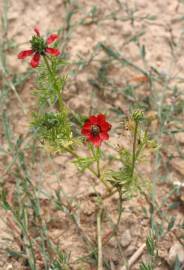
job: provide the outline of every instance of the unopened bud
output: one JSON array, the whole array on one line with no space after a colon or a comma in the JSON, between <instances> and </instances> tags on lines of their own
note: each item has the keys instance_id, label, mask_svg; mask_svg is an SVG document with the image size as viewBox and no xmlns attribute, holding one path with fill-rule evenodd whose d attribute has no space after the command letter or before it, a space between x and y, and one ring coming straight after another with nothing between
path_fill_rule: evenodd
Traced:
<instances>
[{"instance_id":1,"label":"unopened bud","mask_svg":"<svg viewBox=\"0 0 184 270\"><path fill-rule=\"evenodd\" d=\"M143 112L144 111L138 110L137 110L133 112L132 117L135 122L139 122L139 121L143 120L144 115Z\"/></svg>"}]
</instances>

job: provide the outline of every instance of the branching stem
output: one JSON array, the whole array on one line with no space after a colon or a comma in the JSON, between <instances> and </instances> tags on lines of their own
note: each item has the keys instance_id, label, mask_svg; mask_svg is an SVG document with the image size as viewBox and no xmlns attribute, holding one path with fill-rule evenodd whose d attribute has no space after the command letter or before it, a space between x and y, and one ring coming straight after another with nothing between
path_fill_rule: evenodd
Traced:
<instances>
[{"instance_id":1,"label":"branching stem","mask_svg":"<svg viewBox=\"0 0 184 270\"><path fill-rule=\"evenodd\" d=\"M105 198L109 196L110 192L112 191L105 181L102 180L104 179L101 179L97 172L91 168L90 167L86 168L97 178L101 181L108 191L108 196L105 196ZM80 158L80 156L71 149L68 147L66 147L62 146L62 148L72 155L74 158ZM114 191L113 195L115 193Z\"/></svg>"},{"instance_id":2,"label":"branching stem","mask_svg":"<svg viewBox=\"0 0 184 270\"><path fill-rule=\"evenodd\" d=\"M138 123L139 122L135 121L134 136L133 146L132 155L132 169L131 176L133 179L135 167L136 157L136 147L137 137L138 127Z\"/></svg>"}]
</instances>

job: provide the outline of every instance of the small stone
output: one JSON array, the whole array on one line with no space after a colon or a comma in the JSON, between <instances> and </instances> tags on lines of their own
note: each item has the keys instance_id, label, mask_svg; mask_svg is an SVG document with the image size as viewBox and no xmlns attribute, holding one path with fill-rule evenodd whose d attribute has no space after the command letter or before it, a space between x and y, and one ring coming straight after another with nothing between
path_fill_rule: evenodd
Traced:
<instances>
[{"instance_id":1,"label":"small stone","mask_svg":"<svg viewBox=\"0 0 184 270\"><path fill-rule=\"evenodd\" d=\"M180 132L176 134L175 137L178 142L182 144L184 144L184 132Z\"/></svg>"},{"instance_id":2,"label":"small stone","mask_svg":"<svg viewBox=\"0 0 184 270\"><path fill-rule=\"evenodd\" d=\"M12 21L18 18L19 17L19 13L18 10L14 10L14 11L9 12L8 17L8 19Z\"/></svg>"},{"instance_id":3,"label":"small stone","mask_svg":"<svg viewBox=\"0 0 184 270\"><path fill-rule=\"evenodd\" d=\"M117 249L118 245L117 246L117 241L114 237L110 239L109 244L110 247Z\"/></svg>"},{"instance_id":4,"label":"small stone","mask_svg":"<svg viewBox=\"0 0 184 270\"><path fill-rule=\"evenodd\" d=\"M95 211L95 204L89 200L84 200L86 201L81 202L81 209L84 214L88 216L92 215Z\"/></svg>"},{"instance_id":5,"label":"small stone","mask_svg":"<svg viewBox=\"0 0 184 270\"><path fill-rule=\"evenodd\" d=\"M184 247L179 243L175 243L170 249L169 251L168 262L170 266L174 266L172 265L175 263L177 256L179 261L182 265L184 262Z\"/></svg>"},{"instance_id":6,"label":"small stone","mask_svg":"<svg viewBox=\"0 0 184 270\"><path fill-rule=\"evenodd\" d=\"M122 32L124 37L128 37L132 35L132 27L130 23L124 23L123 26L123 31Z\"/></svg>"},{"instance_id":7,"label":"small stone","mask_svg":"<svg viewBox=\"0 0 184 270\"><path fill-rule=\"evenodd\" d=\"M129 230L127 230L122 234L121 239L120 243L121 242L122 247L127 247L130 243L132 238Z\"/></svg>"},{"instance_id":8,"label":"small stone","mask_svg":"<svg viewBox=\"0 0 184 270\"><path fill-rule=\"evenodd\" d=\"M171 164L177 172L178 172L183 175L184 175L184 160L183 160L179 158L174 158L171 162Z\"/></svg>"},{"instance_id":9,"label":"small stone","mask_svg":"<svg viewBox=\"0 0 184 270\"><path fill-rule=\"evenodd\" d=\"M12 264L8 264L6 270L12 270L13 269L13 265Z\"/></svg>"},{"instance_id":10,"label":"small stone","mask_svg":"<svg viewBox=\"0 0 184 270\"><path fill-rule=\"evenodd\" d=\"M141 229L139 225L133 225L135 226L131 226L131 235L134 237L140 237L141 233Z\"/></svg>"}]
</instances>

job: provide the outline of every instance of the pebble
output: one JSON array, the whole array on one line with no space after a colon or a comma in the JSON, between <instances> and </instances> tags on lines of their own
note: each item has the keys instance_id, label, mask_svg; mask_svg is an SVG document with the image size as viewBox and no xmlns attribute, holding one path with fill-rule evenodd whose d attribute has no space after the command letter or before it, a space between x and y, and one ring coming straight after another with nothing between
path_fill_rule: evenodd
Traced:
<instances>
[{"instance_id":1,"label":"pebble","mask_svg":"<svg viewBox=\"0 0 184 270\"><path fill-rule=\"evenodd\" d=\"M177 257L178 257L179 262L182 264L184 263L184 247L179 243L175 243L170 249L169 251L168 262L170 266L173 266L175 262Z\"/></svg>"},{"instance_id":2,"label":"pebble","mask_svg":"<svg viewBox=\"0 0 184 270\"><path fill-rule=\"evenodd\" d=\"M171 161L171 165L173 166L176 171L183 175L184 175L184 160L181 159L176 157L177 158L175 158Z\"/></svg>"},{"instance_id":3,"label":"pebble","mask_svg":"<svg viewBox=\"0 0 184 270\"><path fill-rule=\"evenodd\" d=\"M180 132L175 135L176 139L179 143L184 144L184 132Z\"/></svg>"},{"instance_id":4,"label":"pebble","mask_svg":"<svg viewBox=\"0 0 184 270\"><path fill-rule=\"evenodd\" d=\"M127 247L131 242L132 238L129 230L127 230L121 235L121 239L120 242L122 246L123 247Z\"/></svg>"}]
</instances>

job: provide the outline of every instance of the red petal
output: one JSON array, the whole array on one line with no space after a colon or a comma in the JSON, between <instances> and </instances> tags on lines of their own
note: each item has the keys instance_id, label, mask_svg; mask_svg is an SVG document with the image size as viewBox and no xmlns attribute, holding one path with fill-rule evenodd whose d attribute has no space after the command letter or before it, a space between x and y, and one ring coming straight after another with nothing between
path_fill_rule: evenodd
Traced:
<instances>
[{"instance_id":1,"label":"red petal","mask_svg":"<svg viewBox=\"0 0 184 270\"><path fill-rule=\"evenodd\" d=\"M90 129L92 125L90 121L88 119L84 124L82 128L89 129Z\"/></svg>"},{"instance_id":2,"label":"red petal","mask_svg":"<svg viewBox=\"0 0 184 270\"><path fill-rule=\"evenodd\" d=\"M111 128L112 127L110 123L109 125L109 123L105 121L105 116L106 115L100 114L97 116L98 120L98 124L101 128L102 131L109 131Z\"/></svg>"},{"instance_id":3,"label":"red petal","mask_svg":"<svg viewBox=\"0 0 184 270\"><path fill-rule=\"evenodd\" d=\"M46 52L54 56L58 56L60 53L60 51L58 49L54 48L46 48Z\"/></svg>"},{"instance_id":4,"label":"red petal","mask_svg":"<svg viewBox=\"0 0 184 270\"><path fill-rule=\"evenodd\" d=\"M106 132L110 130L112 126L110 126L112 125L107 122L104 122L100 124L101 130L105 132L106 130Z\"/></svg>"},{"instance_id":5,"label":"red petal","mask_svg":"<svg viewBox=\"0 0 184 270\"><path fill-rule=\"evenodd\" d=\"M51 34L47 39L47 43L48 45L52 43L58 39L60 37L56 34Z\"/></svg>"},{"instance_id":6,"label":"red petal","mask_svg":"<svg viewBox=\"0 0 184 270\"><path fill-rule=\"evenodd\" d=\"M108 140L109 139L109 135L107 133L103 132L99 134L99 135L102 141L103 140Z\"/></svg>"},{"instance_id":7,"label":"red petal","mask_svg":"<svg viewBox=\"0 0 184 270\"><path fill-rule=\"evenodd\" d=\"M22 51L18 54L17 58L18 56L18 59L23 59L27 57L28 56L29 56L33 54L33 51L31 50L24 50L26 51Z\"/></svg>"},{"instance_id":8,"label":"red petal","mask_svg":"<svg viewBox=\"0 0 184 270\"><path fill-rule=\"evenodd\" d=\"M92 142L94 145L98 147L98 145L99 147L102 141L100 137L98 136L93 136L92 133L90 137L88 137L88 140Z\"/></svg>"},{"instance_id":9,"label":"red petal","mask_svg":"<svg viewBox=\"0 0 184 270\"><path fill-rule=\"evenodd\" d=\"M30 63L33 68L35 68L39 65L40 59L40 55L37 51L37 54L36 52L32 58L31 62Z\"/></svg>"},{"instance_id":10,"label":"red petal","mask_svg":"<svg viewBox=\"0 0 184 270\"><path fill-rule=\"evenodd\" d=\"M90 136L90 128L87 128L83 127L81 131L82 135L89 136Z\"/></svg>"},{"instance_id":11,"label":"red petal","mask_svg":"<svg viewBox=\"0 0 184 270\"><path fill-rule=\"evenodd\" d=\"M101 122L105 122L105 115L103 114L99 114L97 117L98 121Z\"/></svg>"},{"instance_id":12,"label":"red petal","mask_svg":"<svg viewBox=\"0 0 184 270\"><path fill-rule=\"evenodd\" d=\"M90 136L91 124L89 120L90 119L86 120L86 121L83 126L81 130L81 134L85 135L86 136Z\"/></svg>"},{"instance_id":13,"label":"red petal","mask_svg":"<svg viewBox=\"0 0 184 270\"><path fill-rule=\"evenodd\" d=\"M38 26L37 25L34 29L35 33L36 31L37 36L40 36L40 31Z\"/></svg>"},{"instance_id":14,"label":"red petal","mask_svg":"<svg viewBox=\"0 0 184 270\"><path fill-rule=\"evenodd\" d=\"M88 120L92 125L96 125L98 122L98 120L96 116L92 115L93 116L90 116Z\"/></svg>"}]
</instances>

